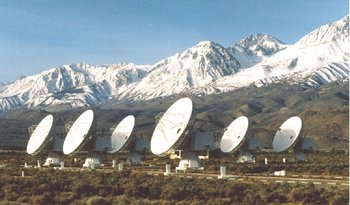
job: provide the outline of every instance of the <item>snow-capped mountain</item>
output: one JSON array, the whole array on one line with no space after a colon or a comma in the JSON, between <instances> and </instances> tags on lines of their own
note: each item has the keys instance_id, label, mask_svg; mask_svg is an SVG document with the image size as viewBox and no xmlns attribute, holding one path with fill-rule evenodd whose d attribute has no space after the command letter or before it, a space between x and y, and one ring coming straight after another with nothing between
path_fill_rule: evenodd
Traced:
<instances>
[{"instance_id":1,"label":"snow-capped mountain","mask_svg":"<svg viewBox=\"0 0 350 205\"><path fill-rule=\"evenodd\" d=\"M240 68L240 64L228 51L228 50L219 44L209 41L203 41L193 47L157 63L150 68L151 72L144 78L129 90L121 95L120 98L145 99L149 99L161 96L167 96L172 94L185 92L191 89L205 86L210 83L225 76L231 75L237 72Z\"/></svg>"},{"instance_id":2,"label":"snow-capped mountain","mask_svg":"<svg viewBox=\"0 0 350 205\"><path fill-rule=\"evenodd\" d=\"M234 58L238 60L243 68L248 68L253 66L257 64L271 56L276 53L288 47L281 41L267 34L255 34L257 35L252 35L240 41L232 46L228 47L228 49Z\"/></svg>"},{"instance_id":3,"label":"snow-capped mountain","mask_svg":"<svg viewBox=\"0 0 350 205\"><path fill-rule=\"evenodd\" d=\"M148 72L149 66L143 65L127 64L123 63L105 66L94 66L84 63L66 65L43 72L37 75L22 78L3 87L0 91L0 110L8 110L13 108L24 107L46 106L59 105L63 104L69 107L98 105L112 95L116 95L130 84L143 78Z\"/></svg>"},{"instance_id":4,"label":"snow-capped mountain","mask_svg":"<svg viewBox=\"0 0 350 205\"><path fill-rule=\"evenodd\" d=\"M277 53L272 57L263 62L262 65L268 66L271 69L277 69L283 67L288 68L291 70L298 71L320 67L332 62L346 62L349 57L349 16L348 16L336 22L325 25L313 31L305 36L295 44L283 51Z\"/></svg>"},{"instance_id":5,"label":"snow-capped mountain","mask_svg":"<svg viewBox=\"0 0 350 205\"><path fill-rule=\"evenodd\" d=\"M291 84L300 83L307 86L316 87L335 81L341 81L349 77L349 15L337 21L323 26L306 35L293 45L286 45L280 41L266 34L253 35L240 41L229 48L225 48L220 44L209 41L204 41L178 54L160 61L154 65L139 65L122 63L110 65L96 66L84 63L66 65L43 72L37 75L22 78L11 83L0 83L0 111L9 110L22 107L26 108L58 106L69 108L83 106L94 106L101 105L110 99L119 100L127 99L132 100L146 100L180 93L207 94L230 91L239 88L252 85L259 86L276 82L282 82Z\"/></svg>"},{"instance_id":6,"label":"snow-capped mountain","mask_svg":"<svg viewBox=\"0 0 350 205\"><path fill-rule=\"evenodd\" d=\"M278 81L287 80L292 83L301 82L311 86L317 87L325 84L331 82L348 78L349 74L349 65L348 61L349 57L349 15L338 21L325 25L313 31L305 36L295 44L291 45L268 58L256 65L250 68L242 70L234 75L220 79L208 86L196 90L195 92L210 93L220 91L227 91L241 87L248 86L252 84L259 86L269 83Z\"/></svg>"}]
</instances>

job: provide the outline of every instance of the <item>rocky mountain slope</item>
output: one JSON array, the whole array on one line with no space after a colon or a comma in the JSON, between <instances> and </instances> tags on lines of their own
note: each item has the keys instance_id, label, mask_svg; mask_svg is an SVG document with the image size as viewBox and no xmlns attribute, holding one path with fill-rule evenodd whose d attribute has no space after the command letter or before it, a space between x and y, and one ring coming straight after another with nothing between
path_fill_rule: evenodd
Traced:
<instances>
[{"instance_id":1,"label":"rocky mountain slope","mask_svg":"<svg viewBox=\"0 0 350 205\"><path fill-rule=\"evenodd\" d=\"M267 34L255 34L257 35L252 35L242 40L230 47L228 47L229 52L231 53L234 58L238 60L242 67L243 68L248 68L253 66L257 64L271 56L276 53L288 47L282 42Z\"/></svg>"},{"instance_id":2,"label":"rocky mountain slope","mask_svg":"<svg viewBox=\"0 0 350 205\"><path fill-rule=\"evenodd\" d=\"M139 81L148 73L149 66L145 65L126 64L124 63L102 66L94 66L84 63L66 65L43 72L37 75L22 78L12 83L0 87L0 110L10 110L16 108L20 108L45 107L59 105L68 108L87 106L96 106L102 103L111 96L117 94L126 90L129 84Z\"/></svg>"},{"instance_id":3,"label":"rocky mountain slope","mask_svg":"<svg viewBox=\"0 0 350 205\"><path fill-rule=\"evenodd\" d=\"M238 61L222 46L216 43L208 41L203 41L197 45L183 52L161 61L150 68L151 72L137 84L117 98L121 99L132 99L141 100L150 99L161 96L168 96L174 94L187 92L191 89L205 86L208 84L225 76L233 75L234 73L238 72L241 67Z\"/></svg>"},{"instance_id":4,"label":"rocky mountain slope","mask_svg":"<svg viewBox=\"0 0 350 205\"><path fill-rule=\"evenodd\" d=\"M310 86L318 87L334 81L338 81L347 80L349 75L349 66L348 61L349 57L349 15L338 21L321 27L308 34L295 44L289 46L250 68L242 70L234 75L228 76L218 80L210 85L195 91L205 93L211 92L226 91L253 84L259 86L274 82L285 82L290 84L301 83Z\"/></svg>"}]
</instances>

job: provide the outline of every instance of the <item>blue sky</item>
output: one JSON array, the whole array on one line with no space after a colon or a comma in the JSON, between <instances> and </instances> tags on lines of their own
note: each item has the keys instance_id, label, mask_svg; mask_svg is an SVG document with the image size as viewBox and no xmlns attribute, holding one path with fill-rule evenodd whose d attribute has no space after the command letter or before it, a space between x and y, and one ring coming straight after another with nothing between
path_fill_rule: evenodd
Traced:
<instances>
[{"instance_id":1,"label":"blue sky","mask_svg":"<svg viewBox=\"0 0 350 205\"><path fill-rule=\"evenodd\" d=\"M222 0L126 0L0 0L0 81L7 82L15 80L21 76L37 74L50 68L77 62L87 62L95 65L100 64L109 64L121 62L131 62L139 64L151 64L182 51L204 40L211 40L219 43L224 46L228 46L252 34L261 33L267 33L289 44L294 43L303 36L317 27L339 19L348 14L349 0Z\"/></svg>"}]
</instances>

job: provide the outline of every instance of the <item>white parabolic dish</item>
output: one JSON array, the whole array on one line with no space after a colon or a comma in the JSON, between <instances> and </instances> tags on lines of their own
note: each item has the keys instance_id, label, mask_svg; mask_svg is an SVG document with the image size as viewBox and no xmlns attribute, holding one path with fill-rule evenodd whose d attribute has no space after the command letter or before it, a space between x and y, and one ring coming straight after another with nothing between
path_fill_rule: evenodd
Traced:
<instances>
[{"instance_id":1,"label":"white parabolic dish","mask_svg":"<svg viewBox=\"0 0 350 205\"><path fill-rule=\"evenodd\" d=\"M243 116L241 116L233 121L227 128L223 135L221 139L220 148L222 152L226 153L235 151L240 148L240 147L243 143L249 126L249 121L247 117Z\"/></svg>"},{"instance_id":2,"label":"white parabolic dish","mask_svg":"<svg viewBox=\"0 0 350 205\"><path fill-rule=\"evenodd\" d=\"M130 141L130 137L134 127L135 123L135 117L131 115L130 115L126 117L117 125L117 126L114 130L111 136L111 149L106 152L110 153L114 153L117 152L126 146Z\"/></svg>"},{"instance_id":3,"label":"white parabolic dish","mask_svg":"<svg viewBox=\"0 0 350 205\"><path fill-rule=\"evenodd\" d=\"M281 152L286 150L293 146L296 142L299 136L300 132L302 128L302 121L299 116L294 116L285 121L280 127L278 131L276 133L274 137L273 144L273 151L276 152Z\"/></svg>"},{"instance_id":4,"label":"white parabolic dish","mask_svg":"<svg viewBox=\"0 0 350 205\"><path fill-rule=\"evenodd\" d=\"M53 137L50 137L50 131L52 127L53 123L53 117L52 115L48 115L43 119L42 119L33 132L28 142L26 150L28 154L34 155L39 153L50 140Z\"/></svg>"},{"instance_id":5,"label":"white parabolic dish","mask_svg":"<svg viewBox=\"0 0 350 205\"><path fill-rule=\"evenodd\" d=\"M151 145L150 147L153 154L157 155L161 155L165 154L173 148L173 146L177 144L177 142L181 141L184 136L182 135L186 128L188 124L191 117L193 107L191 98L181 98L169 107L167 111L163 115L159 121L153 133L151 140Z\"/></svg>"},{"instance_id":6,"label":"white parabolic dish","mask_svg":"<svg viewBox=\"0 0 350 205\"><path fill-rule=\"evenodd\" d=\"M94 118L94 114L92 110L87 110L81 114L73 124L69 131L68 132L63 144L63 153L67 155L76 153L85 143L89 136L93 122Z\"/></svg>"}]
</instances>

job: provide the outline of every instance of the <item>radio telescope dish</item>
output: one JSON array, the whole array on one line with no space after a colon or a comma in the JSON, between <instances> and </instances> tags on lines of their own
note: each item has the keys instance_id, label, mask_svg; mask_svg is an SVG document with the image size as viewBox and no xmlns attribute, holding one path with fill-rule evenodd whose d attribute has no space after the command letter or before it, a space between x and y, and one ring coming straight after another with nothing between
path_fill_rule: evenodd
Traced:
<instances>
[{"instance_id":1,"label":"radio telescope dish","mask_svg":"<svg viewBox=\"0 0 350 205\"><path fill-rule=\"evenodd\" d=\"M153 133L151 140L151 150L153 154L158 155L162 155L167 153L173 149L183 141L186 136L187 135L183 135L183 134L189 122L192 113L193 107L192 100L189 98L181 98L169 107L167 111L163 115L159 121Z\"/></svg>"},{"instance_id":2,"label":"radio telescope dish","mask_svg":"<svg viewBox=\"0 0 350 205\"><path fill-rule=\"evenodd\" d=\"M286 150L293 146L296 143L302 128L302 121L299 116L294 116L285 121L280 127L278 131L276 133L274 137L273 144L273 151L276 152L281 152Z\"/></svg>"},{"instance_id":3,"label":"radio telescope dish","mask_svg":"<svg viewBox=\"0 0 350 205\"><path fill-rule=\"evenodd\" d=\"M111 149L106 152L110 153L114 153L117 152L121 150L129 144L131 137L130 137L134 127L135 123L135 117L131 115L129 115L122 120L114 130L111 136Z\"/></svg>"},{"instance_id":4,"label":"radio telescope dish","mask_svg":"<svg viewBox=\"0 0 350 205\"><path fill-rule=\"evenodd\" d=\"M52 115L48 115L43 119L42 119L33 132L28 142L26 150L28 154L35 155L39 153L52 138L51 136L50 138L50 133L53 123L53 117Z\"/></svg>"},{"instance_id":5,"label":"radio telescope dish","mask_svg":"<svg viewBox=\"0 0 350 205\"><path fill-rule=\"evenodd\" d=\"M243 116L241 116L233 121L227 128L222 137L220 144L220 148L222 152L226 153L235 151L240 148L244 141L249 125L249 121L247 117Z\"/></svg>"},{"instance_id":6,"label":"radio telescope dish","mask_svg":"<svg viewBox=\"0 0 350 205\"><path fill-rule=\"evenodd\" d=\"M94 114L92 110L88 110L84 112L83 112L72 125L68 132L64 142L63 145L63 153L67 155L74 154L80 151L81 148L89 138L90 135L92 130L91 128L94 120Z\"/></svg>"}]
</instances>

